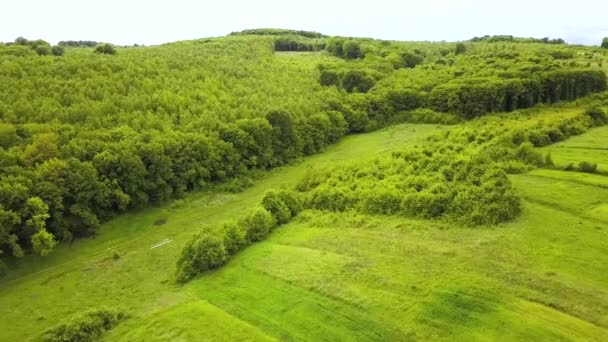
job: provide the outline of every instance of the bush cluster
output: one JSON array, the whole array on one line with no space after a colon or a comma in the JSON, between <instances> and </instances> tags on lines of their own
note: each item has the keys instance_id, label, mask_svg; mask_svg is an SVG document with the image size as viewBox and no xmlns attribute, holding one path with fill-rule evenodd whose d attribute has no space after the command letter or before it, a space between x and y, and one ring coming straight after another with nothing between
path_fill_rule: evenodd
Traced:
<instances>
[{"instance_id":1,"label":"bush cluster","mask_svg":"<svg viewBox=\"0 0 608 342\"><path fill-rule=\"evenodd\" d=\"M214 228L206 228L190 240L184 247L177 262L176 278L178 282L186 282L201 273L218 268L225 264L231 256L235 254L249 244L264 240L277 225L287 223L302 210L302 206L296 193L289 191L270 191L266 193L259 207L254 209L250 214L237 222L229 222L220 227Z\"/></svg>"},{"instance_id":2,"label":"bush cluster","mask_svg":"<svg viewBox=\"0 0 608 342\"><path fill-rule=\"evenodd\" d=\"M126 317L124 314L114 310L102 308L90 310L80 315L74 317L65 322L58 325L47 330L39 337L38 341L49 342L84 342L97 340L102 333L111 329Z\"/></svg>"},{"instance_id":3,"label":"bush cluster","mask_svg":"<svg viewBox=\"0 0 608 342\"><path fill-rule=\"evenodd\" d=\"M444 218L470 225L493 224L506 221L516 216L519 211L519 201L511 189L511 184L503 170L487 161L475 159L474 156L462 152L462 147L448 144L434 144L429 148L409 150L371 162L354 164L347 167L341 167L309 175L298 185L298 190L304 193L306 206L315 209L337 211L354 210L370 214L401 215L410 217L431 218Z\"/></svg>"}]
</instances>

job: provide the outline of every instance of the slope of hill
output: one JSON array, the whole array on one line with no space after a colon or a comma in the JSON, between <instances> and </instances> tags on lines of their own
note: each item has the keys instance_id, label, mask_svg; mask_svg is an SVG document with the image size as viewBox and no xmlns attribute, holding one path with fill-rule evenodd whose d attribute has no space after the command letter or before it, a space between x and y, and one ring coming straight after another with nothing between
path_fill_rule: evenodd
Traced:
<instances>
[{"instance_id":1,"label":"slope of hill","mask_svg":"<svg viewBox=\"0 0 608 342\"><path fill-rule=\"evenodd\" d=\"M43 41L0 45L0 293L0 340L15 341L30 338L77 340L84 334L108 340L254 340L549 339L604 340L608 337L605 236L608 229L604 155L608 105L605 73L608 54L605 50L530 39L481 39L460 43L392 42L360 38L328 37L314 32L258 29L221 37L146 47L88 47L66 47L63 54L46 54ZM270 190L280 190L292 203L280 197Z\"/></svg>"}]
</instances>

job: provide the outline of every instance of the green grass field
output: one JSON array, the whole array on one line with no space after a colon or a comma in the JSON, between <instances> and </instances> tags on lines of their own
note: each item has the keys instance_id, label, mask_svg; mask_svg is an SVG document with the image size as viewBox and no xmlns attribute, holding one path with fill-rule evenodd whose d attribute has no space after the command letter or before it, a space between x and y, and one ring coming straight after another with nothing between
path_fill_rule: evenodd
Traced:
<instances>
[{"instance_id":1,"label":"green grass field","mask_svg":"<svg viewBox=\"0 0 608 342\"><path fill-rule=\"evenodd\" d=\"M173 284L174 265L182 246L200 226L237 218L258 203L267 189L293 186L309 172L328 165L374 157L400 147L419 143L429 134L449 127L405 124L372 133L348 137L325 152L270 172L241 194L201 192L162 207L131 213L105 224L96 238L73 242L72 246L60 246L47 258L28 257L21 260L18 269L0 283L0 341L18 341L33 337L70 315L103 305L122 309L130 317L102 337L107 341L274 340L378 341L395 340L608 340L608 225L608 176L539 169L526 174L510 176L522 200L522 214L514 221L494 227L467 228L443 222L345 213L341 214L306 211L289 224L280 227L266 241L252 245L219 270L207 273L183 286ZM564 142L559 146L579 143L590 149L603 145L602 128ZM551 147L556 162L561 148L557 145ZM153 224L159 219L167 219L164 225Z\"/></svg>"},{"instance_id":2,"label":"green grass field","mask_svg":"<svg viewBox=\"0 0 608 342\"><path fill-rule=\"evenodd\" d=\"M565 167L570 163L576 164L585 161L597 164L599 171L608 171L608 125L602 127L594 128L584 135L573 137L565 141L543 148L544 151L550 152L554 161L557 166Z\"/></svg>"}]
</instances>

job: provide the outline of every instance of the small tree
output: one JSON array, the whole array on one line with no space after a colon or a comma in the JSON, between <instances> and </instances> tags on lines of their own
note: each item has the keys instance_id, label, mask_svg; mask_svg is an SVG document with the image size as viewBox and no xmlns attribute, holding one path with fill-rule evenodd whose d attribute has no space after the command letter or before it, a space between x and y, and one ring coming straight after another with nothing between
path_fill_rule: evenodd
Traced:
<instances>
[{"instance_id":1,"label":"small tree","mask_svg":"<svg viewBox=\"0 0 608 342\"><path fill-rule=\"evenodd\" d=\"M363 54L360 47L360 44L353 40L348 40L343 43L342 47L343 57L349 59L355 59L363 57Z\"/></svg>"},{"instance_id":2,"label":"small tree","mask_svg":"<svg viewBox=\"0 0 608 342\"><path fill-rule=\"evenodd\" d=\"M466 45L463 43L457 43L455 50L455 54L457 55L465 53L467 49Z\"/></svg>"},{"instance_id":3,"label":"small tree","mask_svg":"<svg viewBox=\"0 0 608 342\"><path fill-rule=\"evenodd\" d=\"M267 211L271 213L276 220L278 224L282 224L288 222L292 216L291 211L283 201L277 192L273 191L268 191L265 195L262 201L262 205Z\"/></svg>"},{"instance_id":4,"label":"small tree","mask_svg":"<svg viewBox=\"0 0 608 342\"><path fill-rule=\"evenodd\" d=\"M608 49L608 37L604 37L602 42L601 45L602 48Z\"/></svg>"},{"instance_id":5,"label":"small tree","mask_svg":"<svg viewBox=\"0 0 608 342\"><path fill-rule=\"evenodd\" d=\"M223 240L218 236L208 232L203 232L189 241L182 251L181 255L177 262L177 280L180 282L188 281L197 275L208 270L217 268L223 265L226 261L228 257Z\"/></svg>"},{"instance_id":6,"label":"small tree","mask_svg":"<svg viewBox=\"0 0 608 342\"><path fill-rule=\"evenodd\" d=\"M29 43L28 39L27 39L23 37L19 37L14 40L15 44L20 45L28 45Z\"/></svg>"},{"instance_id":7,"label":"small tree","mask_svg":"<svg viewBox=\"0 0 608 342\"><path fill-rule=\"evenodd\" d=\"M62 56L64 53L64 48L61 46L55 45L57 46L53 46L51 51L54 56Z\"/></svg>"},{"instance_id":8,"label":"small tree","mask_svg":"<svg viewBox=\"0 0 608 342\"><path fill-rule=\"evenodd\" d=\"M31 241L33 249L37 253L42 256L46 256L53 250L57 243L55 240L53 235L44 229L43 229L32 235Z\"/></svg>"},{"instance_id":9,"label":"small tree","mask_svg":"<svg viewBox=\"0 0 608 342\"><path fill-rule=\"evenodd\" d=\"M39 56L44 56L52 54L51 47L47 45L39 45L41 46L37 46L34 50Z\"/></svg>"},{"instance_id":10,"label":"small tree","mask_svg":"<svg viewBox=\"0 0 608 342\"><path fill-rule=\"evenodd\" d=\"M597 170L597 164L585 161L583 161L579 163L579 169L581 172L588 173L595 173Z\"/></svg>"},{"instance_id":11,"label":"small tree","mask_svg":"<svg viewBox=\"0 0 608 342\"><path fill-rule=\"evenodd\" d=\"M115 48L111 44L106 43L102 44L98 44L94 52L96 53L103 54L109 54L113 55L117 53L116 52Z\"/></svg>"},{"instance_id":12,"label":"small tree","mask_svg":"<svg viewBox=\"0 0 608 342\"><path fill-rule=\"evenodd\" d=\"M245 218L241 224L246 230L247 239L252 242L259 241L263 240L268 235L270 231L276 224L276 219L265 208L261 207L252 212L249 216Z\"/></svg>"}]
</instances>

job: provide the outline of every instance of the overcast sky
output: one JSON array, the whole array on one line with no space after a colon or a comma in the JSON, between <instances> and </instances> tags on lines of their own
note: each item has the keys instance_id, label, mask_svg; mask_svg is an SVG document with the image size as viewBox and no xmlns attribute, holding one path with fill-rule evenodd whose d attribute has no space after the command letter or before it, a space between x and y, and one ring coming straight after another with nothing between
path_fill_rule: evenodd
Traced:
<instances>
[{"instance_id":1,"label":"overcast sky","mask_svg":"<svg viewBox=\"0 0 608 342\"><path fill-rule=\"evenodd\" d=\"M571 43L598 45L603 37L608 35L608 0L502 0L418 0L414 1L382 0L351 1L307 0L294 1L282 0L223 0L205 1L185 0L149 1L115 0L1 0L0 41L12 41L20 35L30 39L41 38L54 43L60 40L90 40L111 42L117 44L158 44L172 41L225 35L231 32L249 28L267 27L312 30L331 35L356 36L400 40L464 40L487 34L509 34L517 36L562 38Z\"/></svg>"}]
</instances>

